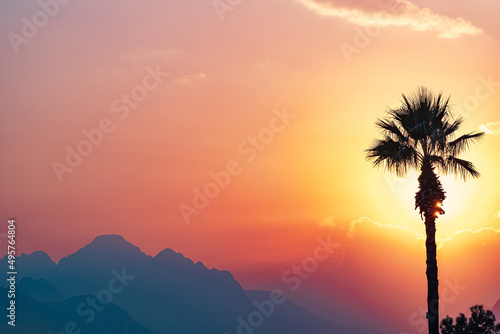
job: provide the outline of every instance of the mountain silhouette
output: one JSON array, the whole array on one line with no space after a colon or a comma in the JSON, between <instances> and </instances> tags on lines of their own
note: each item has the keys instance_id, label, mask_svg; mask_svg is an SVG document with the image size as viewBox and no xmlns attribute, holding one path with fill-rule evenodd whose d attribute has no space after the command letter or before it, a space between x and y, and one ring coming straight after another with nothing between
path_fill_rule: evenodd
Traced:
<instances>
[{"instance_id":1,"label":"mountain silhouette","mask_svg":"<svg viewBox=\"0 0 500 334\"><path fill-rule=\"evenodd\" d=\"M74 312L79 304L86 303L87 298L91 298L93 296L77 296L58 303L42 303L22 293L16 293L16 327L8 325L6 321L0 322L0 329L1 333L11 334L27 334L36 333L43 334L67 332L67 326L75 326L71 331L76 332L79 328L82 333L105 334L126 334L130 333L139 334L153 334L152 331L140 325L131 318L127 313L112 303L103 308L102 312L96 313L95 318L91 322L87 323L85 318L83 318ZM3 297L7 295L7 289L0 287L0 293ZM2 308L7 307L6 298L3 298L1 304Z\"/></svg>"},{"instance_id":2,"label":"mountain silhouette","mask_svg":"<svg viewBox=\"0 0 500 334\"><path fill-rule=\"evenodd\" d=\"M61 259L56 266L44 252L37 252L19 257L19 263L24 263L18 277L22 278L27 273L32 277L36 277L39 281L22 280L27 287L38 285L46 290L52 290L53 294L59 292L69 299L56 303L45 303L56 314L61 308L75 314L76 301L81 301L82 296L93 296L97 307L112 311L114 307L127 313L129 324L137 323L157 334L227 334L253 332L261 334L301 334L305 333L316 334L330 333L343 334L368 334L373 332L361 329L352 330L330 322L311 313L288 300L280 305L275 306L271 315L266 316L256 307L256 303L269 306L270 301L264 302L265 298L269 298L270 292L260 291L245 291L230 272L207 268L202 262L195 263L181 254L170 249L163 250L154 257L144 254L141 250L118 235L104 235L95 238L91 243L76 252ZM26 288L22 292L35 299L41 294ZM0 268L6 268L7 263L5 258L0 263ZM35 264L35 259L43 259L43 265ZM49 292L47 298L54 298ZM82 321L82 317L76 320Z\"/></svg>"},{"instance_id":3,"label":"mountain silhouette","mask_svg":"<svg viewBox=\"0 0 500 334\"><path fill-rule=\"evenodd\" d=\"M33 298L40 302L57 302L62 301L65 299L63 294L54 286L49 284L45 279L34 279L30 277L23 277L17 284L17 290Z\"/></svg>"},{"instance_id":4,"label":"mountain silhouette","mask_svg":"<svg viewBox=\"0 0 500 334\"><path fill-rule=\"evenodd\" d=\"M493 307L492 310L496 317L497 322L500 323L500 300L498 300Z\"/></svg>"},{"instance_id":5,"label":"mountain silhouette","mask_svg":"<svg viewBox=\"0 0 500 334\"><path fill-rule=\"evenodd\" d=\"M57 266L52 260L49 255L42 251L36 251L28 255L22 253L21 256L17 257L15 265L16 267L16 271L21 275L18 275L18 279L27 276L37 279L42 277L56 268ZM6 254L3 259L4 260L0 260L1 268L4 269L0 274L1 279L0 285L6 285L2 282L5 282L4 278L6 278L8 256Z\"/></svg>"},{"instance_id":6,"label":"mountain silhouette","mask_svg":"<svg viewBox=\"0 0 500 334\"><path fill-rule=\"evenodd\" d=\"M286 300L283 304L275 307L272 317L277 319L281 323L289 327L284 333L304 333L327 334L335 333L364 334L375 334L376 332L367 330L362 328L347 328L341 325L335 324L309 312L296 304L290 300ZM269 299L270 295L270 291L250 290L245 292L250 300L261 302Z\"/></svg>"}]
</instances>

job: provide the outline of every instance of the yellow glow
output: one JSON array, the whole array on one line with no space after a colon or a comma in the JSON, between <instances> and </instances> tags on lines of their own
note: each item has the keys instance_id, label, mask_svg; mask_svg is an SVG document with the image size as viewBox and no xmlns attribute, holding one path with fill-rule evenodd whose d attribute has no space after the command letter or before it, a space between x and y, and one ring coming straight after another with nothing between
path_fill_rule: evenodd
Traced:
<instances>
[{"instance_id":1,"label":"yellow glow","mask_svg":"<svg viewBox=\"0 0 500 334\"><path fill-rule=\"evenodd\" d=\"M441 176L440 180L446 193L446 199L442 202L436 203L437 212L439 213L439 209L446 207L446 214L436 214L434 215L440 218L440 230L446 234L454 232L457 230L470 227L470 220L464 218L469 212L470 205L474 200L479 186L479 182L465 182L452 176ZM418 178L419 174L416 172L412 172L403 178L398 178L393 176L387 175L382 176L385 180L387 195L395 199L387 205L396 206L404 216L391 214L386 217L387 221L391 221L395 224L409 223L409 227L415 227L413 223L421 223L422 220L418 210L415 210L415 195L418 190Z\"/></svg>"}]
</instances>

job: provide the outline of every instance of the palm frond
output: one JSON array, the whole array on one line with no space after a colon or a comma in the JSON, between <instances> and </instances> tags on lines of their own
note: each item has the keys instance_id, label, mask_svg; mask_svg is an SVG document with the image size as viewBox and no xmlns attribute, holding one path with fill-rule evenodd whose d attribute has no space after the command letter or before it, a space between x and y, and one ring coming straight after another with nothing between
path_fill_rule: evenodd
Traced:
<instances>
[{"instance_id":1,"label":"palm frond","mask_svg":"<svg viewBox=\"0 0 500 334\"><path fill-rule=\"evenodd\" d=\"M479 178L480 174L475 167L472 162L461 159L454 156L448 156L445 161L445 167L444 171L448 174L454 174L460 177L465 181L468 177Z\"/></svg>"},{"instance_id":2,"label":"palm frond","mask_svg":"<svg viewBox=\"0 0 500 334\"><path fill-rule=\"evenodd\" d=\"M445 127L445 131L443 135L448 136L452 134L456 131L457 131L459 127L460 127L464 120L465 119L461 116L459 117L452 122L454 123L447 123Z\"/></svg>"},{"instance_id":3,"label":"palm frond","mask_svg":"<svg viewBox=\"0 0 500 334\"><path fill-rule=\"evenodd\" d=\"M374 146L366 151L366 156L367 160L371 161L374 166L378 167L383 166L386 170L395 174L398 176L404 176L411 170L418 169L419 165L419 153L411 146L401 142L393 140L392 138L386 136L383 140L378 140Z\"/></svg>"},{"instance_id":4,"label":"palm frond","mask_svg":"<svg viewBox=\"0 0 500 334\"><path fill-rule=\"evenodd\" d=\"M474 132L476 133L471 133L463 135L456 139L448 143L448 148L449 154L456 157L457 156L466 151L472 143L479 140L484 137L485 133L483 132Z\"/></svg>"},{"instance_id":5,"label":"palm frond","mask_svg":"<svg viewBox=\"0 0 500 334\"><path fill-rule=\"evenodd\" d=\"M392 138L396 141L406 142L409 140L408 135L404 132L407 132L405 130L400 128L393 120L389 119L378 119L376 123L376 127L377 126L383 130L383 134L388 137Z\"/></svg>"}]
</instances>

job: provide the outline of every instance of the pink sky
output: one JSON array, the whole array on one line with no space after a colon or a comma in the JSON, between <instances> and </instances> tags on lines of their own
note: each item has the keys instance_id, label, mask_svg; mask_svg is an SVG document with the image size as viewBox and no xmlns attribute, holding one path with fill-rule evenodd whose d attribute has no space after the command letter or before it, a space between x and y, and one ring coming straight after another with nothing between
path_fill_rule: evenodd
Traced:
<instances>
[{"instance_id":1,"label":"pink sky","mask_svg":"<svg viewBox=\"0 0 500 334\"><path fill-rule=\"evenodd\" d=\"M425 262L422 223L412 203L416 187L416 174L405 180L395 179L365 163L364 151L378 135L373 123L389 107L397 107L401 93L408 93L421 84L451 96L456 109L467 117L462 132L488 129L487 138L467 155L483 174L481 179L464 183L449 176L443 182L449 198L444 203L448 213L438 223L438 238L443 241L438 257L442 287L456 279L468 287L443 309L453 315L476 303L493 304L500 296L498 277L500 202L498 164L500 94L498 1L377 1L262 0L244 1L230 10L213 1L142 2L137 1L72 2L62 5L29 39L23 32L23 16L31 23L42 7L35 1L1 4L0 76L2 173L0 217L18 219L18 250L27 253L41 249L56 260L80 248L102 233L120 234L147 253L153 255L168 247L213 267L230 270L245 288L272 289L284 285L281 275L294 264L299 264L314 251L319 236L342 237L346 257L341 261L327 260L290 296L313 311L335 321L348 323L361 315L361 323L391 333L419 331L409 318L425 304ZM230 177L230 183L186 224L178 205L193 205L194 188L202 189L213 180L209 173L224 170L230 161L236 161L241 170ZM66 165L67 146L75 150L86 138L82 132L98 128L108 121L108 131L72 171L58 176L53 162ZM146 92L144 99L128 105L124 98ZM251 137L265 138L253 147ZM356 227L350 237L344 237L351 225ZM290 119L275 118L286 111ZM12 42L13 34L26 40ZM274 127L271 136L262 129Z\"/></svg>"}]
</instances>

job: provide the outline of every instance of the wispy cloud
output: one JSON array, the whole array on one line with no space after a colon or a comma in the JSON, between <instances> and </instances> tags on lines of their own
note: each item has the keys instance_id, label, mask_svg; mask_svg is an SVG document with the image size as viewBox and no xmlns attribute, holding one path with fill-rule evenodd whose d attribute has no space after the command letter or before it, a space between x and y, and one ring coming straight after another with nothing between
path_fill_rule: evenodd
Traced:
<instances>
[{"instance_id":1,"label":"wispy cloud","mask_svg":"<svg viewBox=\"0 0 500 334\"><path fill-rule=\"evenodd\" d=\"M369 224L382 229L390 229L390 230L407 232L414 236L416 239L425 240L426 236L410 228L388 224L384 224L366 217L362 217L347 224L343 225L334 221L332 217L329 217L322 220L319 224L321 227L326 228L326 227L339 229L346 232L346 235L351 238L356 237L358 233L357 230L360 225ZM451 242L453 238L465 233L478 234L486 232L500 234L500 229L496 229L492 227L484 227L477 229L466 229L454 232L448 238L436 238L436 241L438 249L442 248L446 242ZM500 211L495 215L500 219Z\"/></svg>"},{"instance_id":2,"label":"wispy cloud","mask_svg":"<svg viewBox=\"0 0 500 334\"><path fill-rule=\"evenodd\" d=\"M185 75L181 77L178 79L177 80L181 83L187 84L197 80L205 80L206 78L206 74L201 72L200 72L196 74L191 74Z\"/></svg>"},{"instance_id":3,"label":"wispy cloud","mask_svg":"<svg viewBox=\"0 0 500 334\"><path fill-rule=\"evenodd\" d=\"M500 219L500 209L495 215L495 217Z\"/></svg>"},{"instance_id":4,"label":"wispy cloud","mask_svg":"<svg viewBox=\"0 0 500 334\"><path fill-rule=\"evenodd\" d=\"M322 228L328 228L340 230L345 232L346 236L352 238L356 237L358 225L367 224L367 223L379 228L384 228L403 231L409 232L415 235L416 239L425 239L425 236L409 228L391 225L392 224L384 224L373 220L367 217L362 217L349 223L344 223L336 221L332 216L326 218L319 222L319 226Z\"/></svg>"},{"instance_id":5,"label":"wispy cloud","mask_svg":"<svg viewBox=\"0 0 500 334\"><path fill-rule=\"evenodd\" d=\"M484 124L479 126L480 131L484 132L488 135L492 135L496 137L499 136L500 136L500 122L489 122L491 123Z\"/></svg>"},{"instance_id":6,"label":"wispy cloud","mask_svg":"<svg viewBox=\"0 0 500 334\"><path fill-rule=\"evenodd\" d=\"M407 27L415 31L435 31L440 38L457 38L467 35L477 35L482 33L482 29L478 28L468 21L460 17L454 18L434 13L429 8L420 8L408 0L376 1L366 1L348 2L340 0L298 0L310 9L321 15L343 18L352 23L362 26L374 25L375 24L384 27L396 26L397 27Z\"/></svg>"},{"instance_id":7,"label":"wispy cloud","mask_svg":"<svg viewBox=\"0 0 500 334\"><path fill-rule=\"evenodd\" d=\"M471 230L473 229L466 229L455 232L451 234L448 238L440 239L436 239L436 240L438 244L438 248L442 248L445 242L449 242L453 240L453 238L465 233L478 234L488 232L498 234L500 233L500 229L496 229L492 227L482 227L482 228Z\"/></svg>"},{"instance_id":8,"label":"wispy cloud","mask_svg":"<svg viewBox=\"0 0 500 334\"><path fill-rule=\"evenodd\" d=\"M392 224L384 224L377 221L375 221L367 217L362 217L358 219L351 222L350 227L348 234L352 237L354 237L356 233L356 231L357 225L364 224L368 223L376 226L376 227L396 230L405 231L415 235L416 238L419 239L424 240L425 236L424 235L419 233L412 229L404 227L391 225Z\"/></svg>"}]
</instances>

